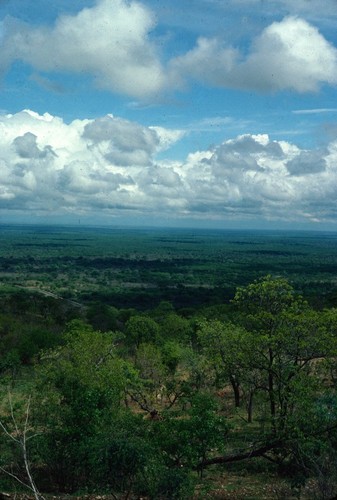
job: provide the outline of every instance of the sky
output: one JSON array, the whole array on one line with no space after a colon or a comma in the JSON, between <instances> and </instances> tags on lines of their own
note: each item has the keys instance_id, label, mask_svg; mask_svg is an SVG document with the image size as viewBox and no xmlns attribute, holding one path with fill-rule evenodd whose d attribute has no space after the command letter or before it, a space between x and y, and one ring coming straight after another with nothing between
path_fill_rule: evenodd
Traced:
<instances>
[{"instance_id":1,"label":"sky","mask_svg":"<svg viewBox=\"0 0 337 500\"><path fill-rule=\"evenodd\" d=\"M111 225L134 225L337 230L337 0L251 0L71 0L0 0L0 223L27 222Z\"/></svg>"}]
</instances>

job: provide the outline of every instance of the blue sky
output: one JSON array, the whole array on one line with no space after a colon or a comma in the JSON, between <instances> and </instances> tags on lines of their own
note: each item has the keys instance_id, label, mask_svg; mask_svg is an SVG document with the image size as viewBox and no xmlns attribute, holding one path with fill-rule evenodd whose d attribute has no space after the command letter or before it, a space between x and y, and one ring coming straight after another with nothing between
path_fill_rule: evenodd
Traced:
<instances>
[{"instance_id":1,"label":"blue sky","mask_svg":"<svg viewBox=\"0 0 337 500\"><path fill-rule=\"evenodd\" d=\"M277 227L336 229L337 161L337 4L335 0L325 0L324 10L319 0L179 0L168 2L157 0L130 1L122 0L54 0L0 0L0 211L1 221L83 222L102 224L158 224L224 227Z\"/></svg>"}]
</instances>

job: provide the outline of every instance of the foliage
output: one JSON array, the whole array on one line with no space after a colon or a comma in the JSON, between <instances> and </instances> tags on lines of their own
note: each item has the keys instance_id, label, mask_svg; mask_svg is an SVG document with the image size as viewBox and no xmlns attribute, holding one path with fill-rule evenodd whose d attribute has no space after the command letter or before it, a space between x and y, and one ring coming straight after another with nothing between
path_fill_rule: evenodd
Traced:
<instances>
[{"instance_id":1,"label":"foliage","mask_svg":"<svg viewBox=\"0 0 337 500\"><path fill-rule=\"evenodd\" d=\"M310 374L314 361L332 354L333 340L331 334L326 328L320 314L312 310L294 291L290 284L284 279L274 279L269 276L244 288L239 289L234 299L234 303L241 312L241 323L246 327L248 332L246 336L251 354L249 362L250 368L258 372L260 380L259 384L268 395L271 419L274 430L283 430L287 423L287 419L295 410L303 392L303 386L298 390L299 382Z\"/></svg>"},{"instance_id":2,"label":"foliage","mask_svg":"<svg viewBox=\"0 0 337 500\"><path fill-rule=\"evenodd\" d=\"M133 346L139 347L143 343L153 343L157 341L159 336L160 329L158 324L151 318L145 315L135 315L130 318L126 324L126 337L129 344Z\"/></svg>"},{"instance_id":3,"label":"foliage","mask_svg":"<svg viewBox=\"0 0 337 500\"><path fill-rule=\"evenodd\" d=\"M87 325L78 321L73 321L64 333L65 345L46 353L36 375L37 385L37 401L34 414L36 423L47 430L39 437L37 450L48 469L48 473L62 491L73 491L84 482L90 468L90 451L93 439L101 439L101 432L107 432L110 428L113 415L118 413L127 378L127 364L116 356L113 334L97 332Z\"/></svg>"},{"instance_id":4,"label":"foliage","mask_svg":"<svg viewBox=\"0 0 337 500\"><path fill-rule=\"evenodd\" d=\"M189 410L183 418L166 418L162 421L159 421L156 426L156 437L165 453L167 463L171 466L186 467L191 469L195 468L206 459L213 449L223 449L229 429L228 423L224 417L218 414L218 403L210 394L201 392L192 396L190 402L191 406Z\"/></svg>"},{"instance_id":5,"label":"foliage","mask_svg":"<svg viewBox=\"0 0 337 500\"><path fill-rule=\"evenodd\" d=\"M251 368L251 357L253 353L253 340L250 334L241 327L230 323L225 323L215 320L206 322L205 320L199 323L198 333L198 339L210 364L214 368L217 385L226 383L230 383L232 386L237 407L240 406L240 389L244 381L249 385L253 385L253 376Z\"/></svg>"},{"instance_id":6,"label":"foliage","mask_svg":"<svg viewBox=\"0 0 337 500\"><path fill-rule=\"evenodd\" d=\"M336 410L337 369L336 356L337 337L334 280L337 259L333 236L320 240L299 234L286 235L257 233L186 232L157 230L146 234L130 230L122 238L117 230L68 230L37 234L33 230L1 239L0 272L4 282L0 320L0 390L4 395L0 404L0 420L7 425L12 420L4 401L10 384L15 404L24 409L30 394L32 398L29 432L37 436L30 441L29 452L32 475L40 490L58 493L109 493L115 497L192 498L194 488L208 478L215 483L226 480L235 471L248 478L260 471L268 471L273 482L281 478L302 493L308 480L318 499L336 496L337 415ZM5 433L0 436L2 449L1 466L24 479L24 458ZM225 468L223 479L216 464Z\"/></svg>"}]
</instances>

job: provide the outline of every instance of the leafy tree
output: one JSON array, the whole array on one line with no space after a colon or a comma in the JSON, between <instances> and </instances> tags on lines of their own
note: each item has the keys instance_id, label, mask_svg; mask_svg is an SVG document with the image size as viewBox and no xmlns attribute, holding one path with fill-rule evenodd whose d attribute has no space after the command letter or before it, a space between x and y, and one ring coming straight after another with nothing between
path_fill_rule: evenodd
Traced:
<instances>
[{"instance_id":1,"label":"leafy tree","mask_svg":"<svg viewBox=\"0 0 337 500\"><path fill-rule=\"evenodd\" d=\"M87 319L94 329L104 331L112 331L117 329L117 322L118 310L115 308L102 303L96 303L87 308L86 315Z\"/></svg>"},{"instance_id":2,"label":"leafy tree","mask_svg":"<svg viewBox=\"0 0 337 500\"><path fill-rule=\"evenodd\" d=\"M125 330L127 343L132 346L139 347L143 343L151 343L156 342L159 336L160 328L157 322L148 316L144 315L134 315L127 321Z\"/></svg>"},{"instance_id":3,"label":"leafy tree","mask_svg":"<svg viewBox=\"0 0 337 500\"><path fill-rule=\"evenodd\" d=\"M183 357L183 350L179 344L170 342L164 345L162 349L153 344L141 344L136 352L135 359L135 370L131 382L127 389L127 393L128 397L153 418L157 418L162 411L172 408L188 391L188 382L184 380L176 370L178 363Z\"/></svg>"},{"instance_id":4,"label":"leafy tree","mask_svg":"<svg viewBox=\"0 0 337 500\"><path fill-rule=\"evenodd\" d=\"M65 345L46 353L41 365L37 370L37 381L38 401L34 413L36 422L47 430L37 439L39 456L46 465L49 475L62 491L73 491L86 482L91 466L90 455L93 442L110 432L113 418L119 412L128 374L128 365L116 355L113 334L97 332L87 325L79 321L73 321L65 333Z\"/></svg>"},{"instance_id":5,"label":"leafy tree","mask_svg":"<svg viewBox=\"0 0 337 500\"><path fill-rule=\"evenodd\" d=\"M186 343L190 340L192 332L191 322L185 318L182 317L174 313L170 313L163 316L161 320L161 334L164 342L167 340L173 340L177 341L181 343Z\"/></svg>"},{"instance_id":6,"label":"leafy tree","mask_svg":"<svg viewBox=\"0 0 337 500\"><path fill-rule=\"evenodd\" d=\"M155 429L157 438L165 454L167 464L171 467L184 467L191 470L198 468L202 472L202 464L208 457L214 449L222 450L229 430L228 424L225 418L219 415L218 410L218 404L214 397L207 393L201 392L192 396L190 400L190 408L184 418L167 418L157 424Z\"/></svg>"},{"instance_id":7,"label":"leafy tree","mask_svg":"<svg viewBox=\"0 0 337 500\"><path fill-rule=\"evenodd\" d=\"M184 356L185 350L178 341L170 340L165 342L161 349L162 360L164 364L169 370L170 374L174 374L177 369L179 364L182 360Z\"/></svg>"},{"instance_id":8,"label":"leafy tree","mask_svg":"<svg viewBox=\"0 0 337 500\"><path fill-rule=\"evenodd\" d=\"M264 381L262 386L268 394L270 413L274 430L284 428L288 416L296 407L291 401L300 397L300 392L296 390L297 380L303 370L308 375L312 369L312 361L327 354L331 346L331 336L322 322L321 314L310 309L285 279L268 276L244 288L239 288L233 302L241 313L241 322L250 333L251 337L252 359L251 364L252 368L259 370Z\"/></svg>"},{"instance_id":9,"label":"leafy tree","mask_svg":"<svg viewBox=\"0 0 337 500\"><path fill-rule=\"evenodd\" d=\"M183 499L191 497L193 493L194 484L191 478L190 469L183 469L169 464L167 460L166 451L161 441L158 427L163 421L146 420L142 416L123 411L114 421L114 429L110 436L106 438L104 445L93 449L93 460L96 465L96 484L104 486L106 491L110 491L119 494L123 493L123 498L128 498L132 495L154 499L158 498L167 499Z\"/></svg>"},{"instance_id":10,"label":"leafy tree","mask_svg":"<svg viewBox=\"0 0 337 500\"><path fill-rule=\"evenodd\" d=\"M214 320L212 321L203 321L199 323L198 335L198 339L209 362L215 371L217 383L225 383L230 382L232 387L235 401L235 406L239 408L241 399L241 385L243 380L248 378L251 348L250 343L250 336L242 327L229 323L224 323Z\"/></svg>"}]
</instances>

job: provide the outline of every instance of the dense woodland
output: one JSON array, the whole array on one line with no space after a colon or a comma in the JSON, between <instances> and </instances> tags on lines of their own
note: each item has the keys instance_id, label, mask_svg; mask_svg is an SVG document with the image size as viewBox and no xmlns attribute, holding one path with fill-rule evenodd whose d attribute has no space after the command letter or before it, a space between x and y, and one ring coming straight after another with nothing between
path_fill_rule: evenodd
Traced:
<instances>
[{"instance_id":1,"label":"dense woodland","mask_svg":"<svg viewBox=\"0 0 337 500\"><path fill-rule=\"evenodd\" d=\"M168 499L211 498L234 499L337 499L337 234L170 230L120 230L77 228L3 227L0 238L0 392L0 490L14 496L25 492L35 499L69 495L81 497Z\"/></svg>"}]
</instances>

